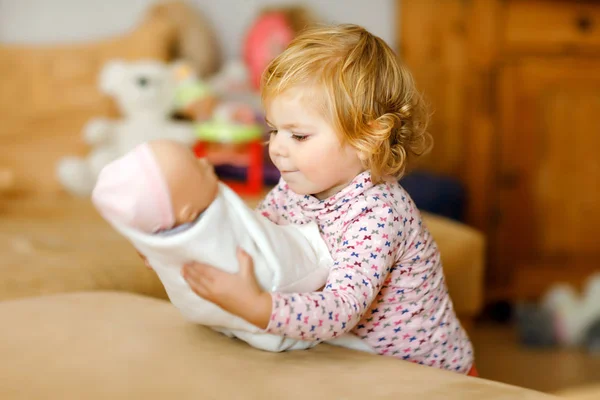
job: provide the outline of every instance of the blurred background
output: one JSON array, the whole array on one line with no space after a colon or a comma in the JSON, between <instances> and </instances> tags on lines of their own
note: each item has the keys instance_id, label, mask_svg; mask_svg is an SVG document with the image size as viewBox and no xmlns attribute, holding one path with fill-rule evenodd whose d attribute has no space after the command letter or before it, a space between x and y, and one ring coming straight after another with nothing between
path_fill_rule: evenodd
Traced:
<instances>
[{"instance_id":1,"label":"blurred background","mask_svg":"<svg viewBox=\"0 0 600 400\"><path fill-rule=\"evenodd\" d=\"M11 1L1 0L0 5L2 14L0 22L0 37L3 42L32 43L49 43L84 42L124 33L132 29L152 4L157 2L153 0L135 0L124 2L112 0L99 4L89 1L61 0L46 2L39 0ZM271 6L303 5L316 13L325 21L358 23L383 38L391 44L395 43L394 19L395 1L376 0L376 5L357 0L350 0L342 7L334 1L309 0L300 2L289 0L227 0L214 2L206 0L191 0L192 4L207 17L213 28L220 47L227 58L240 57L244 36L252 23L264 8Z\"/></svg>"},{"instance_id":2,"label":"blurred background","mask_svg":"<svg viewBox=\"0 0 600 400\"><path fill-rule=\"evenodd\" d=\"M549 392L600 382L600 217L600 39L600 1L539 0L309 0L191 0L187 2L60 0L0 0L0 231L4 220L13 223L0 237L7 240L5 262L44 262L35 249L23 251L23 241L14 242L15 216L43 205L86 201L95 175L89 159L101 145L89 138L99 131L89 123L100 117L116 121L136 121L130 102L161 118L168 130L179 123L197 137L192 146L198 155L212 157L220 175L253 203L280 178L260 146L266 132L258 94L258 78L264 67L304 27L319 23L357 23L384 39L412 71L433 112L431 131L435 140L434 151L401 181L424 213L446 228L431 229L446 255L450 289L476 345L478 367L482 377ZM147 59L163 70L157 81L163 86L142 102L149 78L137 61ZM101 78L112 60L124 63L112 91L106 90ZM114 135L125 133L113 126ZM139 86L127 86L127 79Z\"/></svg>"}]
</instances>

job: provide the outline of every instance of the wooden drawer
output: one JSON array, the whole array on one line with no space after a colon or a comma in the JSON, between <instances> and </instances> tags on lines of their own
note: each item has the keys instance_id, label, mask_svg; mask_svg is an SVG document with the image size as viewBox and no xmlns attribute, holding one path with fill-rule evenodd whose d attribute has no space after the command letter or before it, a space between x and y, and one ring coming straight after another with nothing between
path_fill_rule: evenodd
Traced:
<instances>
[{"instance_id":1,"label":"wooden drawer","mask_svg":"<svg viewBox=\"0 0 600 400\"><path fill-rule=\"evenodd\" d=\"M506 4L505 13L504 40L507 50L527 50L535 52L554 51L561 51L575 49L588 50L600 52L600 2L596 1L564 0L508 0Z\"/></svg>"}]
</instances>

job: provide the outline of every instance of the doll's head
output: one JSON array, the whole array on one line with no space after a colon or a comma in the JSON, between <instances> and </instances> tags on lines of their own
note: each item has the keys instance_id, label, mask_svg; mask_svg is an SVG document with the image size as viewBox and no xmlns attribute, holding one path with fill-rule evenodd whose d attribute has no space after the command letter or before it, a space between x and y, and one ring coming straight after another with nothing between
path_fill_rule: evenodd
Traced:
<instances>
[{"instance_id":1,"label":"doll's head","mask_svg":"<svg viewBox=\"0 0 600 400\"><path fill-rule=\"evenodd\" d=\"M167 140L158 140L142 144L127 154L104 167L100 174L92 195L92 201L101 214L108 220L121 223L146 232L155 232L171 228L195 220L201 212L207 208L215 198L218 190L218 180L211 165L203 159L196 159L190 149L179 143Z\"/></svg>"},{"instance_id":2,"label":"doll's head","mask_svg":"<svg viewBox=\"0 0 600 400\"><path fill-rule=\"evenodd\" d=\"M305 92L305 101L325 118L338 134L340 142L349 145L358 152L364 168L371 171L372 180L376 183L385 177L400 177L405 171L409 158L423 154L429 150L432 140L426 129L428 117L427 110L408 70L399 63L398 58L391 49L382 39L355 25L339 25L307 29L299 34L280 55L271 62L264 72L262 82L262 99L267 111L274 99L292 90Z\"/></svg>"}]
</instances>

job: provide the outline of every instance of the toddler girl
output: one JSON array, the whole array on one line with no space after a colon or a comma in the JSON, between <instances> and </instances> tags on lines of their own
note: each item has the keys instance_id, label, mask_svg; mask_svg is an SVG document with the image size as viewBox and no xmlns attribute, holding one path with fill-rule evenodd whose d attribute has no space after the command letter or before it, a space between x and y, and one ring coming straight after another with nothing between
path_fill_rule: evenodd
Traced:
<instances>
[{"instance_id":1,"label":"toddler girl","mask_svg":"<svg viewBox=\"0 0 600 400\"><path fill-rule=\"evenodd\" d=\"M325 341L349 332L356 334L376 353L452 371L474 374L472 346L456 315L447 290L438 249L412 200L398 182L410 161L428 150L431 140L426 130L427 113L409 72L399 65L396 56L383 40L354 24L311 29L301 34L264 70L262 96L268 122L272 128L269 146L270 157L283 176L259 207L259 212L277 224L303 224L316 222L334 260L327 282L322 291L310 293L268 293L261 291L252 274L229 274L200 263L187 264L183 270L184 277L196 293L271 333L304 340ZM246 272L253 261L247 257L244 261Z\"/></svg>"}]
</instances>

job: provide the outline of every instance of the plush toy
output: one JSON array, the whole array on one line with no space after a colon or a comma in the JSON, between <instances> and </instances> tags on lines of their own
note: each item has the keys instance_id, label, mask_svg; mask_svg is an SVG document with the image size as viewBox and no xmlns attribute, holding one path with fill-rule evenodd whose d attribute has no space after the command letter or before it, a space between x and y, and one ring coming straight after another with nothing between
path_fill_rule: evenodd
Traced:
<instances>
[{"instance_id":1,"label":"plush toy","mask_svg":"<svg viewBox=\"0 0 600 400\"><path fill-rule=\"evenodd\" d=\"M196 141L192 125L186 122L175 122L171 117L176 104L175 99L177 84L176 72L180 67L180 63L168 64L152 60L131 62L115 60L107 64L101 71L99 85L102 92L114 98L122 113L122 119L114 120L100 118L90 121L84 129L83 138L92 149L86 157L68 156L59 161L56 172L58 180L68 192L81 196L90 196L100 170L110 162L125 154L143 142L156 139L172 139L190 146Z\"/></svg>"},{"instance_id":2,"label":"plush toy","mask_svg":"<svg viewBox=\"0 0 600 400\"><path fill-rule=\"evenodd\" d=\"M581 346L585 344L586 338L594 323L600 320L600 273L596 273L589 277L580 296L572 286L564 284L556 285L549 289L542 301L543 308L551 312L554 323L555 335L559 344L566 346Z\"/></svg>"}]
</instances>

